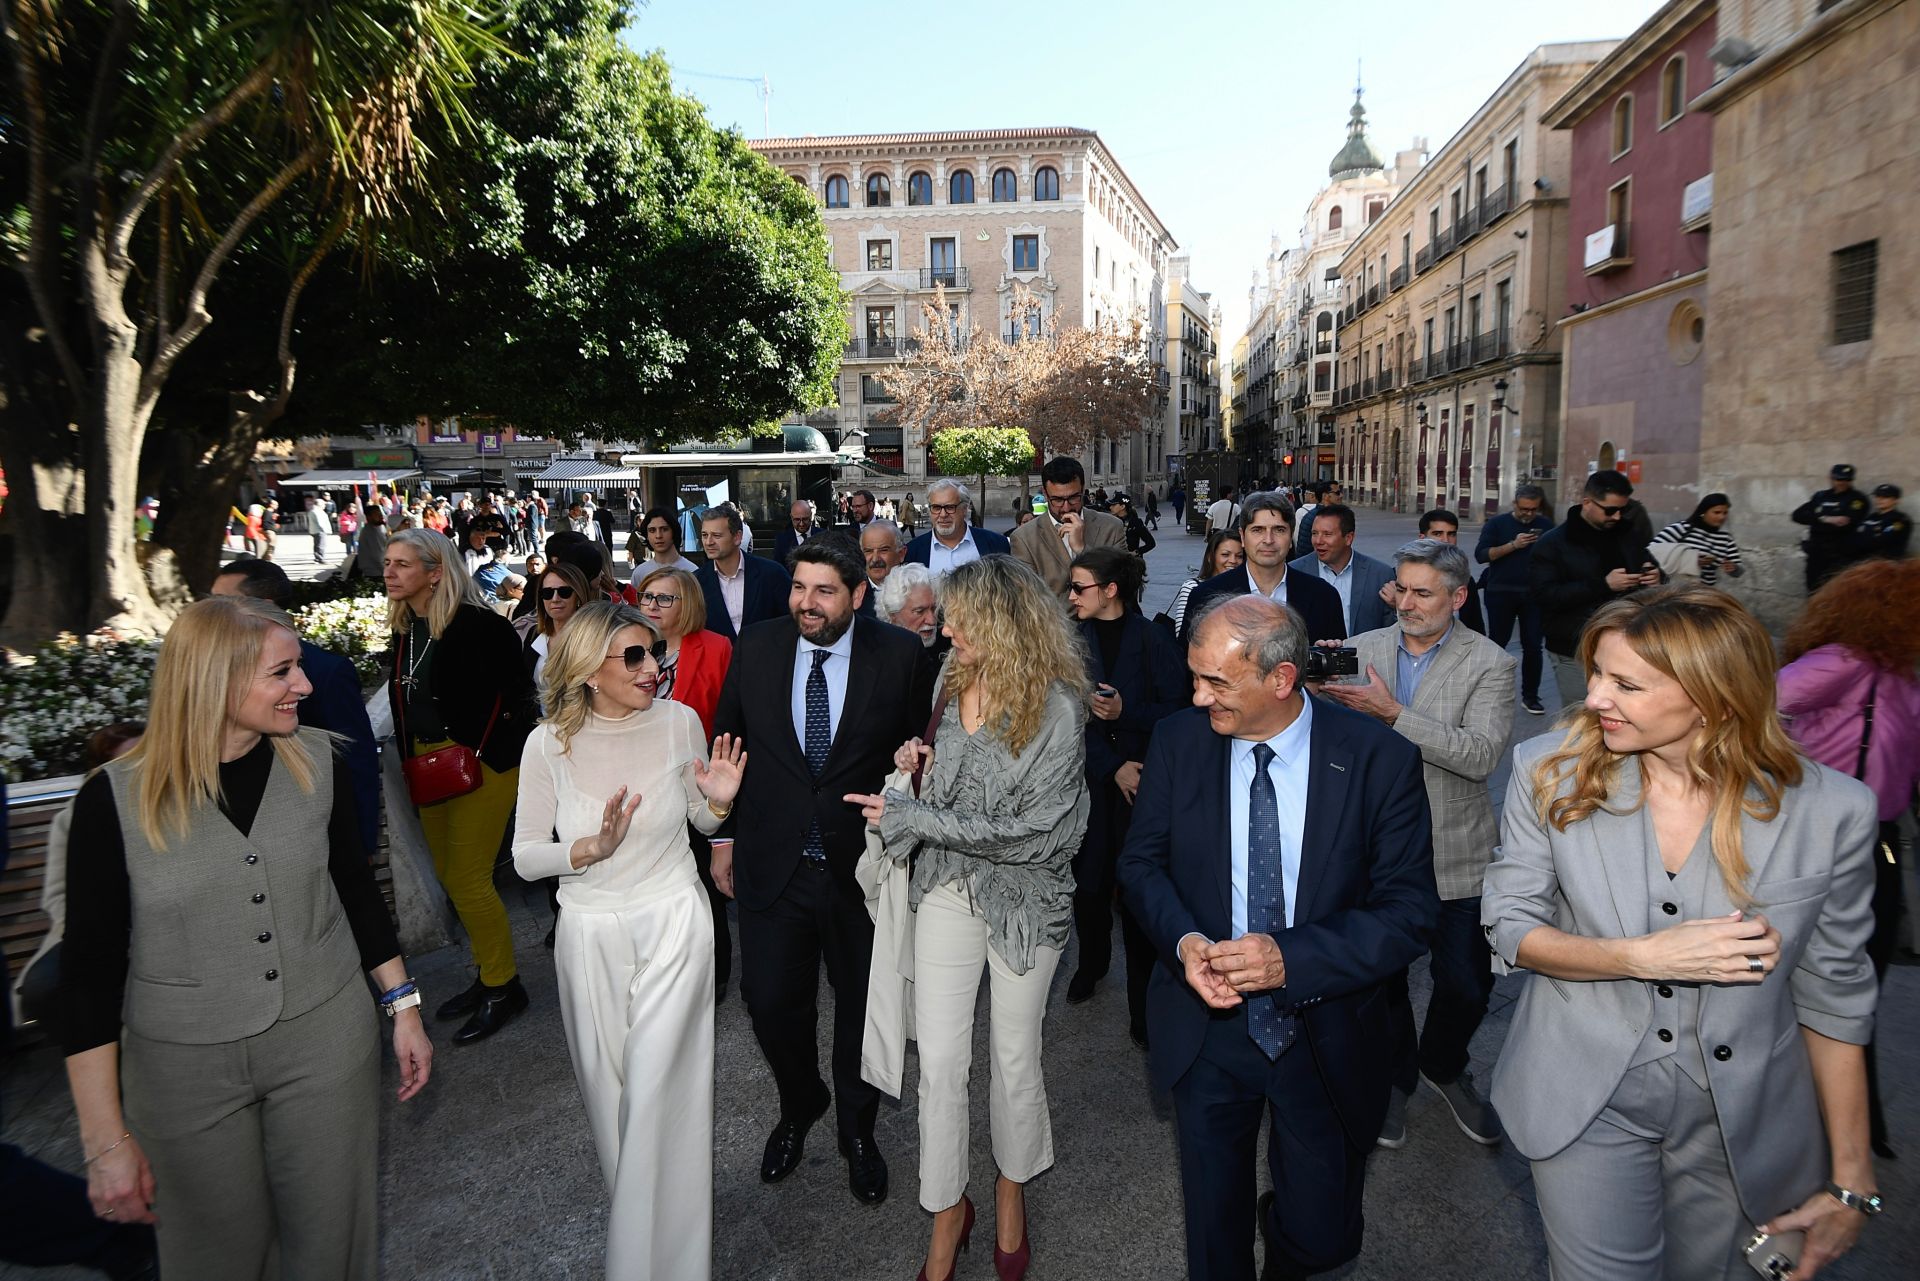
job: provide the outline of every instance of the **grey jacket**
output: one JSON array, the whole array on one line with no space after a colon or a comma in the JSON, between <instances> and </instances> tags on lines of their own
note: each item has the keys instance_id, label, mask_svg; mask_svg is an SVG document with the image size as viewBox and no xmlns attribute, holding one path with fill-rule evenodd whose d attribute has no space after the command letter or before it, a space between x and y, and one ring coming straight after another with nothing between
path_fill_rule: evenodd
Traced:
<instances>
[{"instance_id":1,"label":"grey jacket","mask_svg":"<svg viewBox=\"0 0 1920 1281\"><path fill-rule=\"evenodd\" d=\"M1036 947L1065 948L1072 914L1072 859L1080 844L1088 818L1089 795L1084 776L1084 708L1058 684L1049 689L1038 733L1016 758L991 726L967 735L957 713L943 717L935 738L933 762L918 800L902 791L888 791L880 832L891 850L919 841L909 901L916 910L927 892L946 884L959 883L988 923L991 946L1017 975L1032 969Z\"/></svg>"},{"instance_id":2,"label":"grey jacket","mask_svg":"<svg viewBox=\"0 0 1920 1281\"><path fill-rule=\"evenodd\" d=\"M1870 1040L1878 985L1864 949L1873 924L1875 802L1864 784L1809 761L1801 785L1787 790L1772 822L1743 819L1742 838L1755 906L1782 934L1779 968L1759 984L1702 987L1697 1030L1737 1192L1746 1213L1759 1223L1793 1207L1818 1190L1826 1174L1826 1148L1802 1027L1856 1045ZM1481 917L1494 950L1511 965L1523 938L1540 925L1595 939L1643 936L1652 904L1645 874L1638 769L1628 764L1612 791L1608 807L1560 832L1537 820L1530 781L1535 764L1561 741L1558 730L1517 749L1502 821L1502 846L1485 879ZM1536 975L1528 980L1495 1073L1492 1099L1517 1150L1534 1160L1553 1156L1580 1136L1607 1105L1657 1012L1657 985L1629 979L1577 982ZM1705 917L1734 910L1715 869L1706 894Z\"/></svg>"},{"instance_id":3,"label":"grey jacket","mask_svg":"<svg viewBox=\"0 0 1920 1281\"><path fill-rule=\"evenodd\" d=\"M1398 717L1392 728L1420 748L1424 780L1433 819L1434 869L1439 896L1444 900L1471 898L1481 894L1483 873L1500 839L1486 780L1506 754L1512 734L1515 658L1456 619L1451 633L1418 686L1415 699ZM1397 675L1400 630L1397 625L1352 637L1363 672L1371 664L1398 700Z\"/></svg>"}]
</instances>

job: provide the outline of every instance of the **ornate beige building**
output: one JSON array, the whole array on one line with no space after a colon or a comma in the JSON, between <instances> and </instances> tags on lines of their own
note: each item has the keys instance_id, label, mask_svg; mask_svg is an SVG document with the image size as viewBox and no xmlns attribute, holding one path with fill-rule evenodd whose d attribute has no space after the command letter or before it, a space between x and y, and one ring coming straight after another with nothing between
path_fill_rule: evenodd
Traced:
<instances>
[{"instance_id":1,"label":"ornate beige building","mask_svg":"<svg viewBox=\"0 0 1920 1281\"><path fill-rule=\"evenodd\" d=\"M1567 134L1547 128L1541 117L1615 42L1550 44L1536 48L1348 247L1338 266L1340 305L1331 407L1336 477L1346 486L1348 501L1414 512L1443 505L1474 521L1500 510L1522 480L1548 481L1558 455L1560 338L1556 323L1566 306L1565 248L1570 164Z\"/></svg>"},{"instance_id":2,"label":"ornate beige building","mask_svg":"<svg viewBox=\"0 0 1920 1281\"><path fill-rule=\"evenodd\" d=\"M1082 455L1092 487L1166 486L1166 455L1178 449L1171 370L1167 366L1167 279L1176 242L1095 131L1075 127L774 139L748 144L819 198L854 332L840 374L840 405L804 419L844 441L858 429L871 459L902 473L890 487L922 492L933 461L917 430L879 421L889 404L874 372L905 357L939 287L957 324L1007 338L1013 326L1011 304L1016 283L1034 292L1047 319L1068 326L1128 325L1137 316L1150 335L1164 397L1162 408L1136 437L1097 444ZM994 517L1006 516L1004 498L988 504ZM1018 477L1003 489L1020 490Z\"/></svg>"}]
</instances>

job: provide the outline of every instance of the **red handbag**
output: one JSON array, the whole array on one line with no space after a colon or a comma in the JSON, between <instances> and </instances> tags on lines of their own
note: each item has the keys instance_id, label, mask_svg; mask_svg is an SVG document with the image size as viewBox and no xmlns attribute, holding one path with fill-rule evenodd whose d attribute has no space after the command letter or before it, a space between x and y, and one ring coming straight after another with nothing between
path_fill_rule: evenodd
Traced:
<instances>
[{"instance_id":1,"label":"red handbag","mask_svg":"<svg viewBox=\"0 0 1920 1281\"><path fill-rule=\"evenodd\" d=\"M405 721L407 694L404 688L398 701L398 738L404 753L402 767L410 797L417 807L436 804L477 791L484 780L480 758L502 706L502 699L498 694L478 749L456 743L429 753L411 755L412 740ZM399 652L396 648L396 680L399 672Z\"/></svg>"}]
</instances>

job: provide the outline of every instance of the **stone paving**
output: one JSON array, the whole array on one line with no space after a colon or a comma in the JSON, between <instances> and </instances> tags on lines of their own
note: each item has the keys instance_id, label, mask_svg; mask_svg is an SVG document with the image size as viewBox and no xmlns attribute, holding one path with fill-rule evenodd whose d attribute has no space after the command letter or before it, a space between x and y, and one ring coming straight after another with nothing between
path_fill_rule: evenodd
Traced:
<instances>
[{"instance_id":1,"label":"stone paving","mask_svg":"<svg viewBox=\"0 0 1920 1281\"><path fill-rule=\"evenodd\" d=\"M382 1275L436 1281L600 1278L606 1200L563 1039L550 954L540 944L549 923L543 893L512 881L507 892L532 1010L489 1043L454 1051L441 1024L433 1081L421 1098L402 1106L383 1094ZM1120 963L1090 1003L1064 1005L1073 957L1061 966L1047 1020L1045 1055L1057 1164L1029 1187L1035 1279L1168 1279L1182 1274L1180 1199L1169 1101L1150 1089L1144 1057L1128 1042ZM803 1166L778 1188L757 1180L760 1147L776 1115L770 1082L737 993L718 1009L715 1141L715 1276L723 1281L907 1281L919 1268L930 1218L917 1207L915 1065L910 1054L904 1099L884 1102L877 1136L891 1164L892 1196L878 1208L851 1199L829 1126L815 1128ZM1423 1090L1410 1104L1408 1146L1373 1154L1366 1192L1366 1249L1338 1277L1502 1280L1546 1276L1543 1242L1525 1162L1507 1147L1483 1148L1460 1135L1437 1096ZM1891 1210L1868 1228L1859 1251L1828 1274L1843 1281L1909 1276L1920 1241L1920 1107L1912 1084L1920 1074L1920 967L1895 968L1883 996L1881 1059L1899 1162L1881 1164L1880 1181ZM6 1139L66 1169L80 1164L70 1106L56 1053L42 1046L18 1057L6 1081ZM975 1256L991 1242L992 1157L987 1143L984 1022L975 1040L973 1192L984 1207ZM1145 603L1152 614L1195 568L1201 545L1164 522ZM1487 1081L1524 976L1502 979L1473 1048L1475 1076ZM413 961L432 1003L469 981L462 949L449 948ZM1382 557L1413 533L1411 518L1363 513L1362 549ZM0 1281L92 1274L0 1268ZM991 1259L962 1256L960 1277L990 1277ZM1544 731L1544 720L1516 712L1517 738ZM1426 976L1415 968L1415 1007L1425 1002Z\"/></svg>"}]
</instances>

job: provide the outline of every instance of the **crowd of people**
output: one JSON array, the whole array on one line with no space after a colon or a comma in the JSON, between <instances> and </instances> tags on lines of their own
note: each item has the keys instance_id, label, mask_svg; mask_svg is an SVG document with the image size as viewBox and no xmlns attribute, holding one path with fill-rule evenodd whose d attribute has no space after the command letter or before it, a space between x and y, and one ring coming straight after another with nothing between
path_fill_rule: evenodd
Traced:
<instances>
[{"instance_id":1,"label":"crowd of people","mask_svg":"<svg viewBox=\"0 0 1920 1281\"><path fill-rule=\"evenodd\" d=\"M1159 500L1090 493L1080 463L1061 456L1041 469L1042 510L1006 536L982 527L966 484L937 479L920 505L851 492L826 521L802 500L756 556L737 508L700 512L696 561L676 513L627 504L629 579L615 576L610 507L481 497L469 505L306 507L387 593L393 750L473 963L471 986L424 1003L367 866L381 803L371 728L332 662L293 631L286 574L263 554L232 562L166 639L147 720L103 749L63 828L59 948L28 972L68 1057L93 1213L120 1232L155 1230L164 1276L376 1276L378 1010L387 1015L403 1101L429 1084L428 1011L464 1046L491 1039L530 1006L493 869L503 847L522 878L549 883L561 1020L608 1196L607 1276L699 1281L713 1270L714 1016L734 963L777 1112L759 1178L777 1185L799 1168L813 1125L829 1117L854 1199L884 1202L891 1172L876 1131L881 1096L903 1091L906 1042L918 1044L918 1203L929 1215L922 1278L944 1281L990 1205L997 1276L1024 1277L1036 1253L1025 1191L1056 1159L1043 1063L1049 991L1070 952L1065 1001L1092 1001L1123 939L1128 1032L1172 1102L1191 1279L1308 1276L1358 1256L1368 1153L1406 1144L1408 1098L1427 1087L1473 1143L1509 1143L1529 1161L1556 1278L1736 1277L1757 1235L1809 1277L1849 1249L1880 1205L1872 1158L1892 1154L1871 1051L1874 1007L1901 916L1898 823L1920 783L1920 645L1902 614L1920 570L1889 552L1898 510L1854 506L1848 473L1811 505L1824 572L1779 661L1762 625L1722 585L1743 572L1722 494L1655 534L1621 473L1596 471L1560 523L1530 484L1464 548L1457 515L1437 508L1388 560L1355 549L1358 519L1336 486L1220 494L1208 504L1202 569L1155 619L1140 606ZM1505 969L1530 971L1489 1089L1470 1072L1468 1046ZM986 1022L993 1196L970 1180L975 1021ZM1538 716L1549 666L1565 710L1541 736L1514 745L1515 708ZM818 990L822 969L836 994L822 1079ZM1426 956L1434 995L1417 1020L1407 974ZM1499 813L1488 780L1511 759Z\"/></svg>"}]
</instances>

